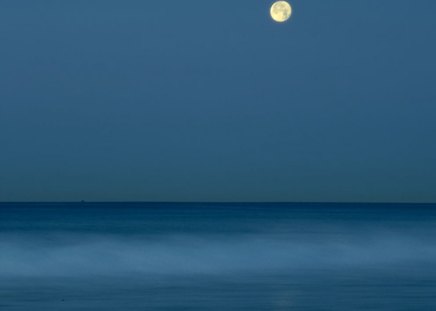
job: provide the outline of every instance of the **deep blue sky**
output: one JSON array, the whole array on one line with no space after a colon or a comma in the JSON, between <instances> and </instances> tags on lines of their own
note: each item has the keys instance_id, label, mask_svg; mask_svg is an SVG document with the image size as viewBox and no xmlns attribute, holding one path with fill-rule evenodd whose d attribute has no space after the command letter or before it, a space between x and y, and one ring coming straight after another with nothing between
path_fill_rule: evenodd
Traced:
<instances>
[{"instance_id":1,"label":"deep blue sky","mask_svg":"<svg viewBox=\"0 0 436 311\"><path fill-rule=\"evenodd\" d=\"M2 0L0 4L0 201L130 200L159 201L436 201L436 0L295 0L293 20L285 24L276 24L268 17L271 1L238 0L234 1L182 1L46 0L40 1Z\"/></svg>"}]
</instances>

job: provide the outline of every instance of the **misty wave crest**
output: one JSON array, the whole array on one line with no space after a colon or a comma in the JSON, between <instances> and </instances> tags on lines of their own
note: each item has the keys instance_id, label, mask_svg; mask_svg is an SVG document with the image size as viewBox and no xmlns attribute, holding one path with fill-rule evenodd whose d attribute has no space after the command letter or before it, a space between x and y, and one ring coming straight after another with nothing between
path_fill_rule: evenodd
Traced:
<instances>
[{"instance_id":1,"label":"misty wave crest","mask_svg":"<svg viewBox=\"0 0 436 311\"><path fill-rule=\"evenodd\" d=\"M140 275L176 275L199 274L251 273L277 272L282 273L290 273L304 269L341 268L360 268L398 264L413 264L417 265L421 262L436 262L436 249L432 244L416 238L406 237L378 237L369 241L360 241L333 239L289 239L259 235L255 236L238 236L231 238L175 236L152 240L147 238L121 238L104 236L58 237L54 242L30 237L17 237L9 239L0 239L0 276L52 276L125 275L129 274Z\"/></svg>"}]
</instances>

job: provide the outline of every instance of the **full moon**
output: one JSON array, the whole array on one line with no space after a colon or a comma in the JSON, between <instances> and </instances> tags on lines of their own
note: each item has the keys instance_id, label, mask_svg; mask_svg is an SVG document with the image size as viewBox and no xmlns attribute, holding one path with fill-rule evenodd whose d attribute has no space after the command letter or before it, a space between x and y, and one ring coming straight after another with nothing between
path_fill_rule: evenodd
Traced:
<instances>
[{"instance_id":1,"label":"full moon","mask_svg":"<svg viewBox=\"0 0 436 311\"><path fill-rule=\"evenodd\" d=\"M276 1L271 7L270 13L273 20L277 22L282 23L286 21L291 17L292 13L292 8L290 4L286 1Z\"/></svg>"}]
</instances>

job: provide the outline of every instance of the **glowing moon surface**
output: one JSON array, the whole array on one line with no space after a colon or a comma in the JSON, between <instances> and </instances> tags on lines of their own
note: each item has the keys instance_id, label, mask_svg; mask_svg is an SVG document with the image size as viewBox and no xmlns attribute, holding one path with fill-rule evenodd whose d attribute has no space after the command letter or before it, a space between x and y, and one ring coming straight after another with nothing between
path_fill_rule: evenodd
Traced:
<instances>
[{"instance_id":1,"label":"glowing moon surface","mask_svg":"<svg viewBox=\"0 0 436 311\"><path fill-rule=\"evenodd\" d=\"M277 22L281 23L286 21L291 17L292 13L292 8L290 4L286 1L276 1L272 6L270 11L272 19Z\"/></svg>"}]
</instances>

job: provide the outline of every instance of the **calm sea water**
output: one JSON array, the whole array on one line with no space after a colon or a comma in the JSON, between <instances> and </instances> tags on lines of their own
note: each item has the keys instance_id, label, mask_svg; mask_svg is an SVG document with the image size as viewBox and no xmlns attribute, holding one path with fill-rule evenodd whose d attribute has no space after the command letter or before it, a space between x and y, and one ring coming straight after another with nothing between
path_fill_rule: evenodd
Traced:
<instances>
[{"instance_id":1,"label":"calm sea water","mask_svg":"<svg viewBox=\"0 0 436 311\"><path fill-rule=\"evenodd\" d=\"M436 310L436 205L303 204L39 204L0 204L0 310L300 310Z\"/></svg>"}]
</instances>

